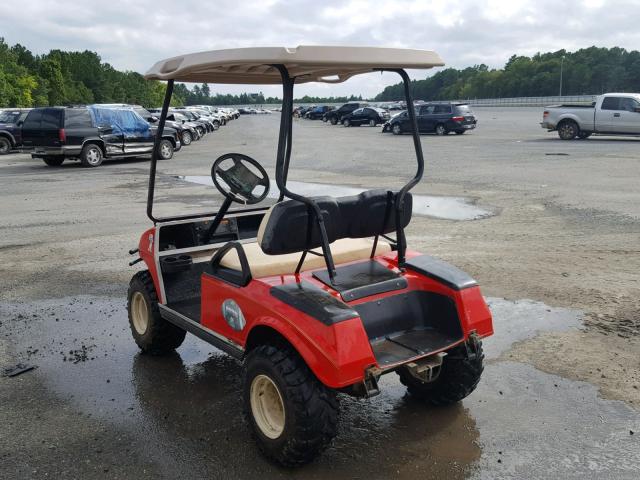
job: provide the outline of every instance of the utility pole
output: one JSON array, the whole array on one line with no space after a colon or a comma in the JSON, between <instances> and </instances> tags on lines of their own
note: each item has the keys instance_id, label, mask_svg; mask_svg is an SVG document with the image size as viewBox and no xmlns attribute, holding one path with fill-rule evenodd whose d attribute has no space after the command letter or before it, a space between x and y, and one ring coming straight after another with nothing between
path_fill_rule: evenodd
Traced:
<instances>
[{"instance_id":1,"label":"utility pole","mask_svg":"<svg viewBox=\"0 0 640 480\"><path fill-rule=\"evenodd\" d=\"M562 92L563 76L563 65L565 57L565 55L564 54L561 58L560 80L559 92L559 96L562 96Z\"/></svg>"}]
</instances>

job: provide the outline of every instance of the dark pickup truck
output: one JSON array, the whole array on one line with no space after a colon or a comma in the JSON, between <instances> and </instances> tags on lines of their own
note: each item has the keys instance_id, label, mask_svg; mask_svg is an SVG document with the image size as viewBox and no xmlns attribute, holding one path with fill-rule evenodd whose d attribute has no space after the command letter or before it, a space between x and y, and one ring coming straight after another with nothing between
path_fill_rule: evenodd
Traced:
<instances>
[{"instance_id":1,"label":"dark pickup truck","mask_svg":"<svg viewBox=\"0 0 640 480\"><path fill-rule=\"evenodd\" d=\"M84 167L96 167L102 164L104 158L115 157L132 157L152 154L157 127L152 126L132 110L90 106L88 107L56 107L38 108L31 110L25 119L22 127L23 149L31 149L32 158L41 158L48 166L59 166L68 158L79 159ZM181 147L177 132L165 126L159 148L159 159L172 159L173 152Z\"/></svg>"},{"instance_id":2,"label":"dark pickup truck","mask_svg":"<svg viewBox=\"0 0 640 480\"><path fill-rule=\"evenodd\" d=\"M22 144L22 131L21 126L30 109L7 109L9 110L0 111L0 155L6 155L12 150L19 148Z\"/></svg>"}]
</instances>

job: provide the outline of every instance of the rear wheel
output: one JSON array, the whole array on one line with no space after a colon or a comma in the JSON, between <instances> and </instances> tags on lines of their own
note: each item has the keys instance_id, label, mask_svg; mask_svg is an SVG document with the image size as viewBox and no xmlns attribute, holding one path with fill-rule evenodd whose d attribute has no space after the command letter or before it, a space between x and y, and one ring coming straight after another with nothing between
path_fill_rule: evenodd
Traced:
<instances>
[{"instance_id":1,"label":"rear wheel","mask_svg":"<svg viewBox=\"0 0 640 480\"><path fill-rule=\"evenodd\" d=\"M135 341L143 352L158 355L169 353L179 347L184 340L186 332L163 319L160 314L158 307L158 299L151 276L148 271L140 271L133 276L130 282L127 305L130 327Z\"/></svg>"},{"instance_id":2,"label":"rear wheel","mask_svg":"<svg viewBox=\"0 0 640 480\"><path fill-rule=\"evenodd\" d=\"M559 137L563 140L570 140L575 138L579 133L579 127L574 121L570 120L566 120L561 122L557 129Z\"/></svg>"},{"instance_id":3,"label":"rear wheel","mask_svg":"<svg viewBox=\"0 0 640 480\"><path fill-rule=\"evenodd\" d=\"M94 144L88 144L83 147L80 156L81 164L85 167L97 167L101 165L103 161L103 153L101 149L98 145Z\"/></svg>"},{"instance_id":4,"label":"rear wheel","mask_svg":"<svg viewBox=\"0 0 640 480\"><path fill-rule=\"evenodd\" d=\"M483 369L483 356L482 344L480 340L471 341L451 349L444 358L439 374L435 380L426 383L409 373L405 368L398 371L401 383L405 385L409 393L416 398L427 403L439 406L453 404L463 399L473 392L479 383Z\"/></svg>"},{"instance_id":5,"label":"rear wheel","mask_svg":"<svg viewBox=\"0 0 640 480\"><path fill-rule=\"evenodd\" d=\"M172 158L174 152L174 148L172 142L167 139L162 139L159 146L158 151L159 159L164 160L168 160Z\"/></svg>"},{"instance_id":6,"label":"rear wheel","mask_svg":"<svg viewBox=\"0 0 640 480\"><path fill-rule=\"evenodd\" d=\"M183 131L182 136L182 143L186 146L190 145L192 143L193 139L191 133L188 131Z\"/></svg>"},{"instance_id":7,"label":"rear wheel","mask_svg":"<svg viewBox=\"0 0 640 480\"><path fill-rule=\"evenodd\" d=\"M47 157L43 157L43 162L47 165L52 167L61 166L64 161L64 157L46 156Z\"/></svg>"},{"instance_id":8,"label":"rear wheel","mask_svg":"<svg viewBox=\"0 0 640 480\"><path fill-rule=\"evenodd\" d=\"M330 120L330 122L332 125L336 125L338 123L338 119L336 117L332 117Z\"/></svg>"},{"instance_id":9,"label":"rear wheel","mask_svg":"<svg viewBox=\"0 0 640 480\"><path fill-rule=\"evenodd\" d=\"M393 125L392 129L392 133L395 135L401 135L402 133L402 129L399 123L397 123Z\"/></svg>"},{"instance_id":10,"label":"rear wheel","mask_svg":"<svg viewBox=\"0 0 640 480\"><path fill-rule=\"evenodd\" d=\"M338 404L335 391L327 388L317 379L297 353L288 346L263 345L256 348L247 355L244 366L244 412L260 450L270 459L285 466L296 466L310 462L329 444L337 432Z\"/></svg>"},{"instance_id":11,"label":"rear wheel","mask_svg":"<svg viewBox=\"0 0 640 480\"><path fill-rule=\"evenodd\" d=\"M444 124L437 124L435 128L435 133L438 135L445 135L449 133Z\"/></svg>"},{"instance_id":12,"label":"rear wheel","mask_svg":"<svg viewBox=\"0 0 640 480\"><path fill-rule=\"evenodd\" d=\"M5 137L0 136L0 155L5 155L9 153L11 149L11 143L9 139Z\"/></svg>"}]
</instances>

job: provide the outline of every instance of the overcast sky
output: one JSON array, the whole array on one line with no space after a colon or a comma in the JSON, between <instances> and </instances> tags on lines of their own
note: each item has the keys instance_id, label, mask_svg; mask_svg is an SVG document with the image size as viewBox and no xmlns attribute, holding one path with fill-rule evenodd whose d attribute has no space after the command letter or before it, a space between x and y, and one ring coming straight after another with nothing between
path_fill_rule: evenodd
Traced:
<instances>
[{"instance_id":1,"label":"overcast sky","mask_svg":"<svg viewBox=\"0 0 640 480\"><path fill-rule=\"evenodd\" d=\"M500 68L513 53L526 55L563 48L573 50L592 45L640 49L640 0L475 0L459 2L422 0L414 1L392 0L367 1L357 0L214 0L137 0L0 0L0 34L10 44L21 43L37 54L55 48L67 50L93 50L117 69L129 69L144 73L157 59L204 50L249 46L348 45L408 47L437 51L448 66L461 67L481 63ZM393 74L371 74L352 79L340 85L305 85L296 87L296 97L305 94L330 95L358 94L372 96L399 79ZM212 85L212 92L231 93L262 91L267 94L280 96L280 88L272 86L249 87ZM425 72L411 72L414 78L424 78Z\"/></svg>"}]
</instances>

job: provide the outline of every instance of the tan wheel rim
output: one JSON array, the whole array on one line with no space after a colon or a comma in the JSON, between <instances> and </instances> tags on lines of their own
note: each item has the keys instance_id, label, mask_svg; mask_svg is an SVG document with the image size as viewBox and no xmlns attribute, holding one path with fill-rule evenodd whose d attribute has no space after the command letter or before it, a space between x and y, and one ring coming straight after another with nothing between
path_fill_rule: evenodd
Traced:
<instances>
[{"instance_id":1,"label":"tan wheel rim","mask_svg":"<svg viewBox=\"0 0 640 480\"><path fill-rule=\"evenodd\" d=\"M132 297L131 304L131 317L134 328L138 334L143 335L146 331L148 327L149 319L147 304L143 294L140 292L135 292Z\"/></svg>"},{"instance_id":2,"label":"tan wheel rim","mask_svg":"<svg viewBox=\"0 0 640 480\"><path fill-rule=\"evenodd\" d=\"M251 383L250 394L250 398L252 414L257 425L261 432L267 437L271 439L276 439L283 433L285 424L285 416L284 403L279 390L275 383L267 376L262 374L255 377Z\"/></svg>"}]
</instances>

